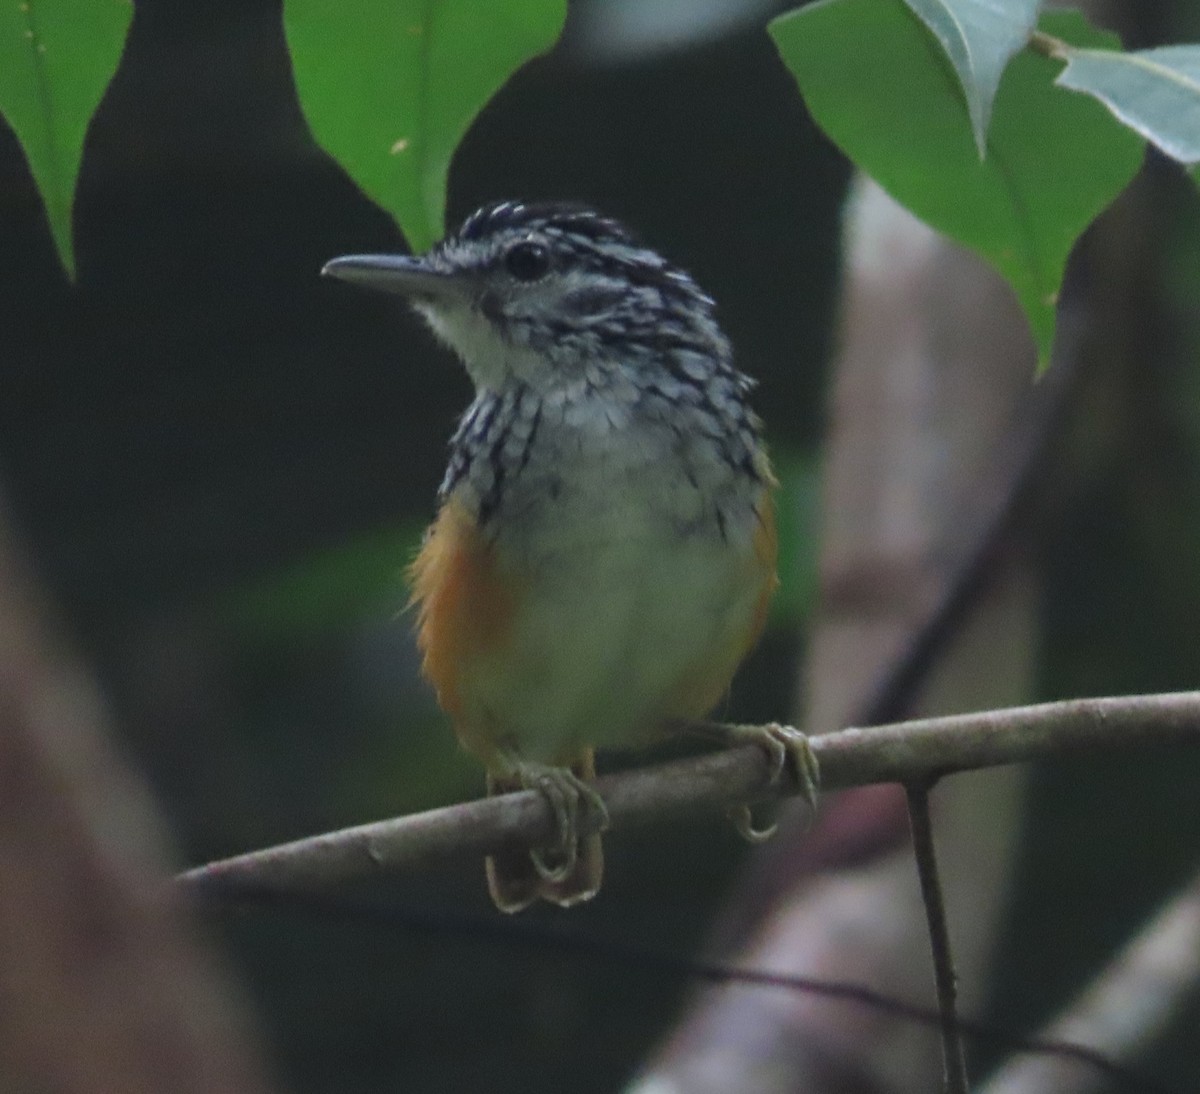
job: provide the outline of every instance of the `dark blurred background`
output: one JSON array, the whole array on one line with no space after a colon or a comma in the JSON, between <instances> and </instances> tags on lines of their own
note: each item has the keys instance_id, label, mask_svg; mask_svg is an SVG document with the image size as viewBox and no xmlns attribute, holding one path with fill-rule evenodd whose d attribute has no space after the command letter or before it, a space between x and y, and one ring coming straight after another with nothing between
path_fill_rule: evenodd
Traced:
<instances>
[{"instance_id":1,"label":"dark blurred background","mask_svg":"<svg viewBox=\"0 0 1200 1094\"><path fill-rule=\"evenodd\" d=\"M395 228L311 142L294 96L276 0L139 0L125 57L89 134L76 210L79 284L67 285L15 138L0 127L0 481L33 548L35 563L114 699L129 751L149 777L187 863L479 794L483 778L457 748L416 673L401 572L431 511L450 430L470 395L464 374L396 304L319 280L319 266L336 253L405 248ZM737 681L727 714L741 720L781 717L791 710L805 609L811 599L814 482L835 301L839 210L848 168L812 126L761 25L782 3L579 3L558 49L521 70L472 126L450 173L450 221L497 196L582 198L628 221L714 293L743 368L762 380L757 397L787 490L784 593L767 639ZM614 1090L669 1022L684 985L660 974L456 933L431 935L274 909L213 915L248 983L280 1071L294 1091ZM1200 615L1200 306L1200 222L1194 190L1159 163L1140 184L1155 193L1140 365L1094 386L1046 483L1052 499L1038 528L1045 572L1042 697L1195 687L1200 666L1194 623ZM1006 1027L1038 1020L1062 1001L1186 870L1200 840L1200 763L1153 757L1071 763L1039 772L1032 806L1040 839L1027 851L993 1010ZM570 927L685 954L697 943L744 849L716 820L613 838L605 892L594 905L569 913ZM367 895L436 916L438 908L488 913L480 863L468 862L404 879ZM1200 37L1193 4L1137 4L1131 44ZM1196 1075L1185 1029L1165 1074Z\"/></svg>"}]
</instances>

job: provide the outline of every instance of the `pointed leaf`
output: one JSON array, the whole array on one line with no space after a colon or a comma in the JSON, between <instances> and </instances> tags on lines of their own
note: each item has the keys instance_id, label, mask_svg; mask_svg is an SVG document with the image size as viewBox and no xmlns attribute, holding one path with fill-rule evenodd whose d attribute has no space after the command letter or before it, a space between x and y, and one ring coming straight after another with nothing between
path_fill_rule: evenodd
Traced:
<instances>
[{"instance_id":1,"label":"pointed leaf","mask_svg":"<svg viewBox=\"0 0 1200 1094\"><path fill-rule=\"evenodd\" d=\"M1140 165L1144 143L1096 102L1055 88L1056 62L1026 50L1013 59L997 93L986 162L977 156L967 109L938 46L900 0L822 0L771 23L770 30L816 121L854 162L918 217L982 255L1012 285L1031 324L1042 365L1047 361L1053 341L1056 302L1068 254L1081 232L1123 189ZM1089 47L1113 44L1114 38L1090 28L1077 12L1053 12L1043 17L1043 25L1059 38Z\"/></svg>"},{"instance_id":2,"label":"pointed leaf","mask_svg":"<svg viewBox=\"0 0 1200 1094\"><path fill-rule=\"evenodd\" d=\"M24 152L45 207L57 251L69 277L75 274L72 222L73 199L87 128L119 62L133 11L130 0L10 0L0 7L0 112L13 130Z\"/></svg>"},{"instance_id":3,"label":"pointed leaf","mask_svg":"<svg viewBox=\"0 0 1200 1094\"><path fill-rule=\"evenodd\" d=\"M446 179L452 154L475 115L523 62L552 46L560 33L565 16L565 0L346 0L333 6L323 0L284 0L284 24L300 101L316 141L339 162L359 187L394 217L414 250L424 250L443 234Z\"/></svg>"},{"instance_id":4,"label":"pointed leaf","mask_svg":"<svg viewBox=\"0 0 1200 1094\"><path fill-rule=\"evenodd\" d=\"M1036 21L1040 0L904 0L937 38L952 63L961 83L980 156L986 156L986 137L994 98L1005 68L1011 58L1025 45Z\"/></svg>"},{"instance_id":5,"label":"pointed leaf","mask_svg":"<svg viewBox=\"0 0 1200 1094\"><path fill-rule=\"evenodd\" d=\"M1200 45L1181 45L1125 53L1109 50L1069 49L1064 52L1068 63L1057 81L1060 85L1095 96L1109 108L1115 116L1158 147L1170 157L1186 165L1200 163Z\"/></svg>"}]
</instances>

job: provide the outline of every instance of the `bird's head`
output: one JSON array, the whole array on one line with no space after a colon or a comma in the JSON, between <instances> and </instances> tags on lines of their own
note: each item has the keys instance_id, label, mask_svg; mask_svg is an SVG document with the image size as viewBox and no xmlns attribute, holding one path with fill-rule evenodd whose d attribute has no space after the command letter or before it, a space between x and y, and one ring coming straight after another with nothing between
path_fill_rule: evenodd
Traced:
<instances>
[{"instance_id":1,"label":"bird's head","mask_svg":"<svg viewBox=\"0 0 1200 1094\"><path fill-rule=\"evenodd\" d=\"M690 373L728 365L729 347L713 316L713 302L686 273L643 245L620 223L579 205L502 202L485 205L425 255L350 255L331 260L322 270L325 275L404 295L443 341L460 356L477 387L499 391L515 381L545 392L578 379L590 370L654 370L667 362Z\"/></svg>"}]
</instances>

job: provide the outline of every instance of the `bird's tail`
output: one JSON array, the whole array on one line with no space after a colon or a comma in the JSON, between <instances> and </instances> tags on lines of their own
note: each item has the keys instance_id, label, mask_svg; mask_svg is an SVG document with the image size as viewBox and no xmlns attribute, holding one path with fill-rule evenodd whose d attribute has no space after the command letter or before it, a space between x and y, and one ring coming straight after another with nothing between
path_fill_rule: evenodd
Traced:
<instances>
[{"instance_id":1,"label":"bird's tail","mask_svg":"<svg viewBox=\"0 0 1200 1094\"><path fill-rule=\"evenodd\" d=\"M522 850L487 857L486 863L489 892L499 910L512 913L523 910L539 899L565 907L591 899L599 891L603 870L602 839L598 833L578 838L574 865L562 880L550 880L541 874L530 852ZM586 747L568 765L572 773L583 781L595 778L594 750ZM489 772L487 782L489 796L524 789L519 777L500 775Z\"/></svg>"}]
</instances>

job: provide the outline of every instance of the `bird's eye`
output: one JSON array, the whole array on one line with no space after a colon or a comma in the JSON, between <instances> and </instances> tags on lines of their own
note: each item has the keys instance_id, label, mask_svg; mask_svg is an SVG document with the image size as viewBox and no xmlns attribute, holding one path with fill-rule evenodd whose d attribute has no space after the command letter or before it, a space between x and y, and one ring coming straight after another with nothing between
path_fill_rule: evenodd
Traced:
<instances>
[{"instance_id":1,"label":"bird's eye","mask_svg":"<svg viewBox=\"0 0 1200 1094\"><path fill-rule=\"evenodd\" d=\"M550 256L546 246L530 240L513 245L506 253L504 259L505 266L509 273L519 281L532 282L544 276L550 268Z\"/></svg>"}]
</instances>

